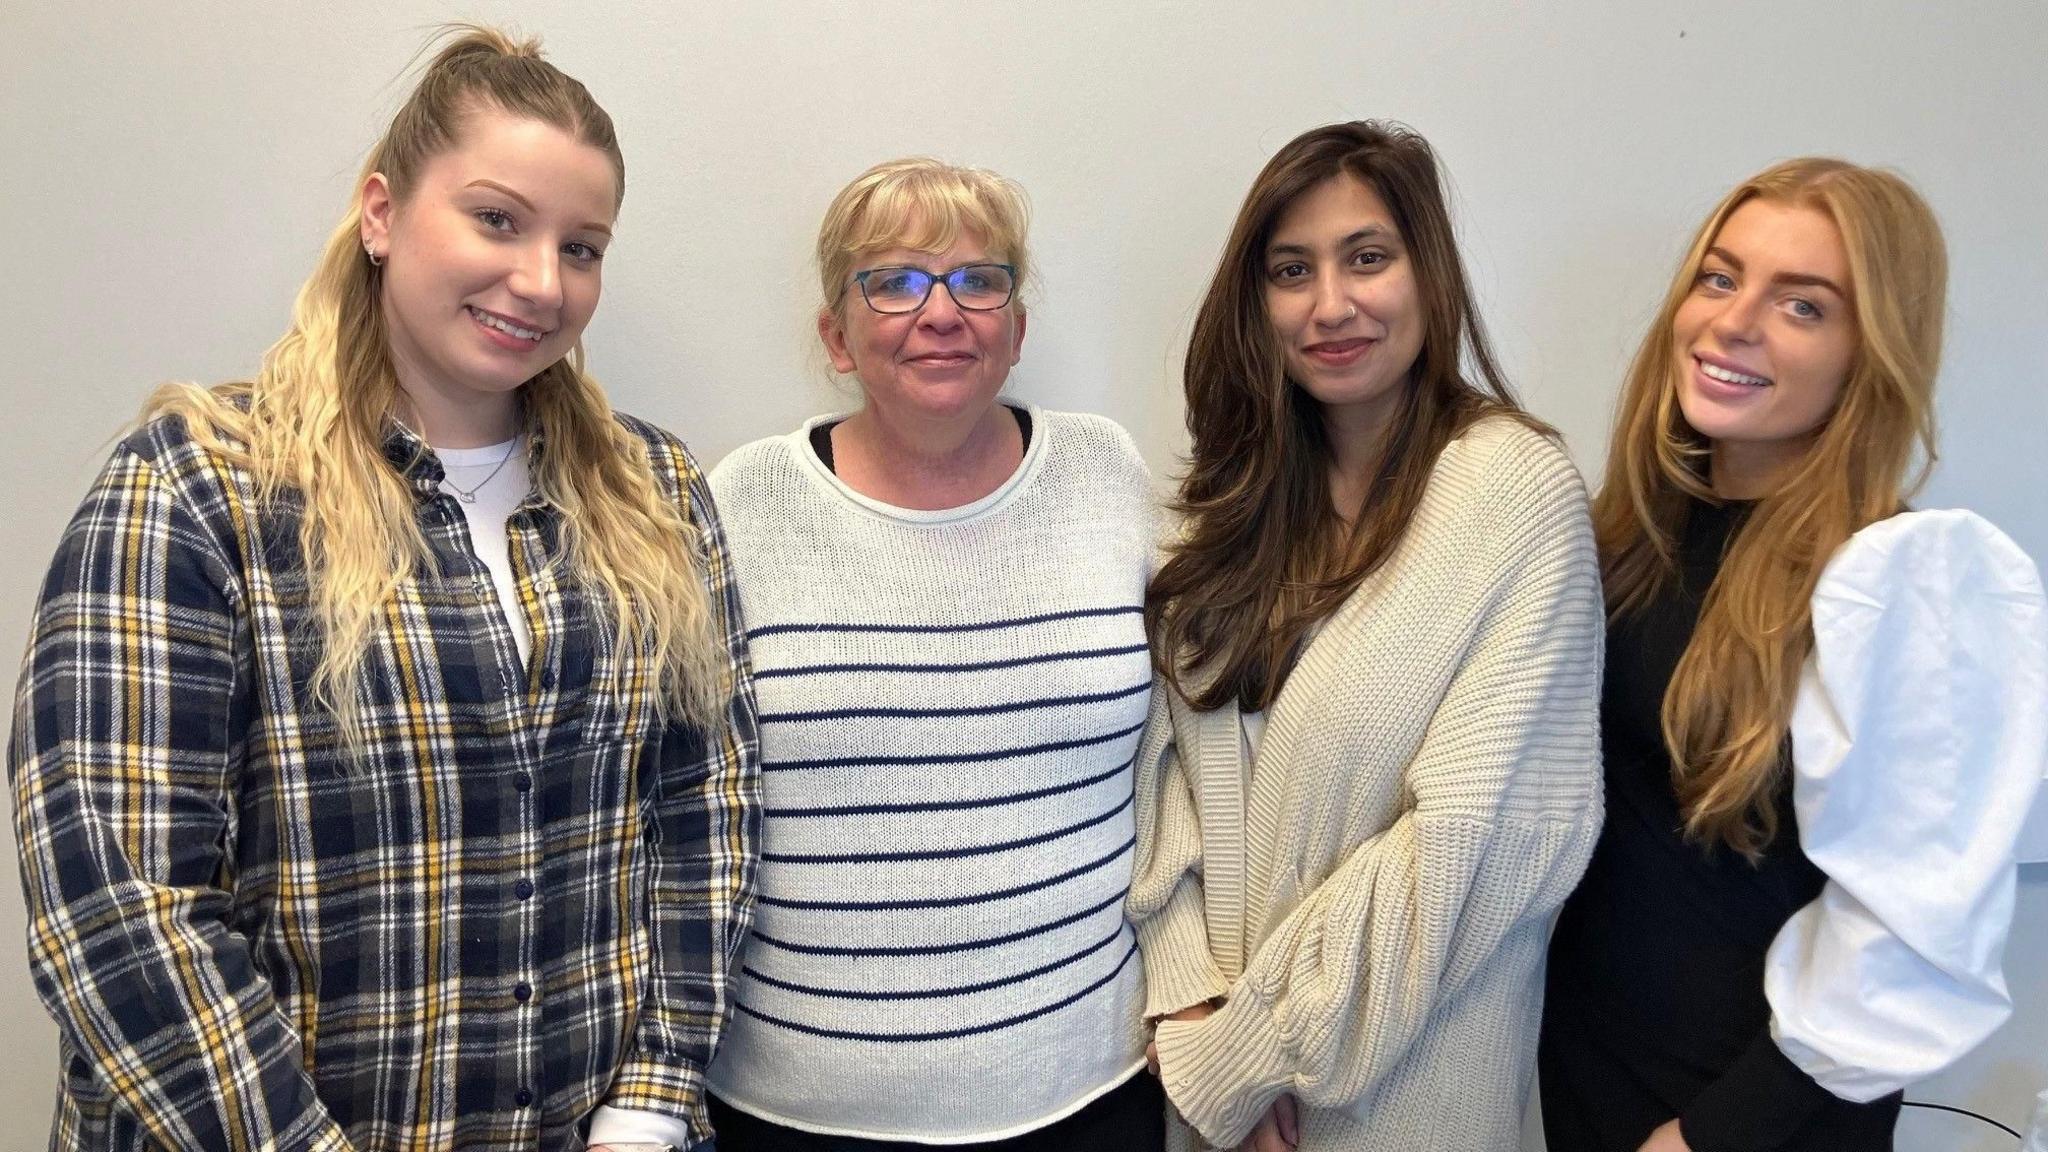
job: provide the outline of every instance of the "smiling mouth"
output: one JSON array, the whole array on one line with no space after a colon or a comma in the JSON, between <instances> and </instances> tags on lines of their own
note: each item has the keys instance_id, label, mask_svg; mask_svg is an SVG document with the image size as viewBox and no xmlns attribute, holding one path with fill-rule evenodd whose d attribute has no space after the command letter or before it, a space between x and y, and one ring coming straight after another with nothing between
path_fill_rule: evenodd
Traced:
<instances>
[{"instance_id":1,"label":"smiling mouth","mask_svg":"<svg viewBox=\"0 0 2048 1152\"><path fill-rule=\"evenodd\" d=\"M1320 342L1303 347L1303 352L1311 358L1335 365L1347 365L1360 357L1377 342L1366 337L1342 340Z\"/></svg>"},{"instance_id":2,"label":"smiling mouth","mask_svg":"<svg viewBox=\"0 0 2048 1152\"><path fill-rule=\"evenodd\" d=\"M1703 374L1716 381L1730 385L1759 388L1772 386L1773 382L1770 378L1745 373L1715 364L1695 355L1694 360Z\"/></svg>"},{"instance_id":3,"label":"smiling mouth","mask_svg":"<svg viewBox=\"0 0 2048 1152\"><path fill-rule=\"evenodd\" d=\"M517 338L537 343L547 336L547 332L523 326L509 319L484 311L473 306L467 306L466 310L482 325Z\"/></svg>"}]
</instances>

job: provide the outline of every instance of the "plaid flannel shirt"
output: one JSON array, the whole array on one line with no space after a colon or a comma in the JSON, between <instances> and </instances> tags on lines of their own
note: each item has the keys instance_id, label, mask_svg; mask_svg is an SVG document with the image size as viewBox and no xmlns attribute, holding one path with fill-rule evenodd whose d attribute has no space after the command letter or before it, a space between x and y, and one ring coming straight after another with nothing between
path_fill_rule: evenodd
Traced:
<instances>
[{"instance_id":1,"label":"plaid flannel shirt","mask_svg":"<svg viewBox=\"0 0 2048 1152\"><path fill-rule=\"evenodd\" d=\"M511 558L534 647L526 665L432 452L402 429L386 443L387 458L407 476L432 559L385 607L360 679L367 752L345 763L330 714L307 703L318 650L293 506L258 511L249 475L195 444L175 418L154 421L115 452L64 535L42 593L18 690L10 755L35 984L60 1025L62 1074L51 1148L73 1151L578 1149L577 1124L599 1103L666 1113L707 1134L700 1081L728 1015L726 980L750 917L759 815L755 714L742 625L709 495L682 444L653 427L621 417L646 442L660 488L705 535L708 581L729 649L729 727L718 739L656 718L645 654L617 648L608 618L552 564L562 514L534 495L510 519Z\"/></svg>"}]
</instances>

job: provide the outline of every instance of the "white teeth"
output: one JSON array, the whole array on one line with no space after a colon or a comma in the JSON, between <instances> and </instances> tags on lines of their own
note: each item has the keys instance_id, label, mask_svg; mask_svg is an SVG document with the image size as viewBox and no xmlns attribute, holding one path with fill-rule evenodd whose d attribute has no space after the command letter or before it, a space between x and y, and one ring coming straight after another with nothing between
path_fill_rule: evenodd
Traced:
<instances>
[{"instance_id":1,"label":"white teeth","mask_svg":"<svg viewBox=\"0 0 2048 1152\"><path fill-rule=\"evenodd\" d=\"M1728 383L1759 387L1769 385L1770 381L1765 378L1729 370L1701 360L1700 365L1703 372L1710 377Z\"/></svg>"},{"instance_id":2,"label":"white teeth","mask_svg":"<svg viewBox=\"0 0 2048 1152\"><path fill-rule=\"evenodd\" d=\"M542 339L544 333L524 328L496 316L471 307L470 311L479 321L488 326L526 340L537 342Z\"/></svg>"}]
</instances>

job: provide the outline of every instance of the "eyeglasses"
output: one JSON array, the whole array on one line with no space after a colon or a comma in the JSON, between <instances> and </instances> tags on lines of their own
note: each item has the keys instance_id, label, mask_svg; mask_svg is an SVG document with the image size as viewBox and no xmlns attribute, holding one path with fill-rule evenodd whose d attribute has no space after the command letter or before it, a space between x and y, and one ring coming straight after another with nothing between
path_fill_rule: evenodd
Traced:
<instances>
[{"instance_id":1,"label":"eyeglasses","mask_svg":"<svg viewBox=\"0 0 2048 1152\"><path fill-rule=\"evenodd\" d=\"M855 273L853 277L867 305L875 312L885 314L904 314L918 311L925 305L935 283L943 282L955 303L962 309L977 311L994 311L1003 308L1011 301L1015 288L1015 268L1008 264L979 263L964 265L943 273L934 273L920 268L903 266L874 268Z\"/></svg>"}]
</instances>

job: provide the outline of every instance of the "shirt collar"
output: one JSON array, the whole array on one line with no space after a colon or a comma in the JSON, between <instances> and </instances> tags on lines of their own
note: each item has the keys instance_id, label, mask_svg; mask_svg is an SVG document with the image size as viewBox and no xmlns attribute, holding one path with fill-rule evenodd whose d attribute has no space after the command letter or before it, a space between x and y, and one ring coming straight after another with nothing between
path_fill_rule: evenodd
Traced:
<instances>
[{"instance_id":1,"label":"shirt collar","mask_svg":"<svg viewBox=\"0 0 2048 1152\"><path fill-rule=\"evenodd\" d=\"M443 466L432 448L414 431L397 418L386 416L382 449L384 458L396 469L412 488L417 499L432 499L445 476ZM523 432L527 439L527 458L529 473L538 475L543 457L544 436L537 423L529 418Z\"/></svg>"}]
</instances>

